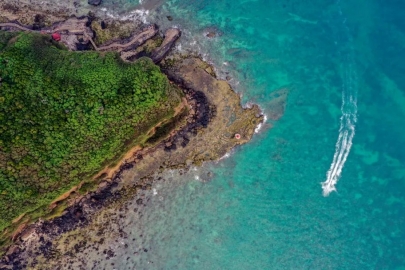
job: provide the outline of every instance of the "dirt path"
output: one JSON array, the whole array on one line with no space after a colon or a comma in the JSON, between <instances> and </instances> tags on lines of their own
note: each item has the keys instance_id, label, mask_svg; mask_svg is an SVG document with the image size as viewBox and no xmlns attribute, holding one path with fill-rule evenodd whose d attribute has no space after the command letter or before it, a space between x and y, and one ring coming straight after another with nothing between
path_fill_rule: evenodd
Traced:
<instances>
[{"instance_id":1,"label":"dirt path","mask_svg":"<svg viewBox=\"0 0 405 270\"><path fill-rule=\"evenodd\" d=\"M149 39L153 37L158 31L156 27L152 26L147 28L147 29L136 36L132 37L130 41L129 42L124 44L118 43L117 42L106 46L96 48L96 50L103 51L113 49L121 49L121 50L126 48L137 43L139 45ZM118 50L116 51L121 51L119 50Z\"/></svg>"},{"instance_id":2,"label":"dirt path","mask_svg":"<svg viewBox=\"0 0 405 270\"><path fill-rule=\"evenodd\" d=\"M21 30L26 31L34 32L36 31L23 26L21 26L15 23L0 23L0 27L12 27L17 28Z\"/></svg>"},{"instance_id":3,"label":"dirt path","mask_svg":"<svg viewBox=\"0 0 405 270\"><path fill-rule=\"evenodd\" d=\"M86 31L82 26L75 24L61 25L63 26L58 28L52 29L45 29L41 31L31 29L27 27L20 25L16 23L0 23L0 27L13 27L24 31L49 34L55 32L59 32L66 31L70 34L75 35L83 35L89 40L96 51L106 51L115 49L115 51L120 51L129 47L135 44L140 45L157 34L158 31L156 27L152 25L144 31L137 35L132 37L130 41L124 44L118 43L120 42L115 42L109 45L97 47L94 41L90 35Z\"/></svg>"}]
</instances>

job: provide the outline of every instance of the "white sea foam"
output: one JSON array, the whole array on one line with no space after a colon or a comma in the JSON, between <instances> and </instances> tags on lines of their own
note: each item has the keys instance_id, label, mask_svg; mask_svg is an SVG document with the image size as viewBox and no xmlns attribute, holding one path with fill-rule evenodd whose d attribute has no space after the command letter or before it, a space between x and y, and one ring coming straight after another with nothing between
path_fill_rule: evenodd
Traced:
<instances>
[{"instance_id":1,"label":"white sea foam","mask_svg":"<svg viewBox=\"0 0 405 270\"><path fill-rule=\"evenodd\" d=\"M100 10L104 12L104 16L116 20L125 21L129 20L132 21L140 21L145 24L149 23L150 16L150 11L145 9L138 9L130 11L123 15L124 14L119 14L113 11L114 10L109 10L106 8L101 8Z\"/></svg>"},{"instance_id":2,"label":"white sea foam","mask_svg":"<svg viewBox=\"0 0 405 270\"><path fill-rule=\"evenodd\" d=\"M146 24L147 23L148 23L149 10L141 9L137 10L134 11L134 12L142 22Z\"/></svg>"},{"instance_id":3,"label":"white sea foam","mask_svg":"<svg viewBox=\"0 0 405 270\"><path fill-rule=\"evenodd\" d=\"M266 123L267 119L268 119L266 114L264 114L263 117L263 122L258 124L256 128L255 129L255 133L259 133L262 128L264 123Z\"/></svg>"},{"instance_id":4,"label":"white sea foam","mask_svg":"<svg viewBox=\"0 0 405 270\"><path fill-rule=\"evenodd\" d=\"M218 161L228 158L231 156L230 153L226 153L225 155L218 159Z\"/></svg>"},{"instance_id":5,"label":"white sea foam","mask_svg":"<svg viewBox=\"0 0 405 270\"><path fill-rule=\"evenodd\" d=\"M341 176L342 170L349 154L352 144L353 138L355 134L355 125L357 121L357 79L356 68L354 58L354 52L351 46L352 41L349 29L346 24L346 19L344 19L343 24L348 38L349 48L345 55L346 60L341 68L345 71L343 72L342 97L342 105L341 107L342 115L340 119L340 125L339 134L332 163L326 177L326 181L321 183L324 196L327 196L332 192L337 190L335 186ZM341 9L339 14L342 15Z\"/></svg>"}]
</instances>

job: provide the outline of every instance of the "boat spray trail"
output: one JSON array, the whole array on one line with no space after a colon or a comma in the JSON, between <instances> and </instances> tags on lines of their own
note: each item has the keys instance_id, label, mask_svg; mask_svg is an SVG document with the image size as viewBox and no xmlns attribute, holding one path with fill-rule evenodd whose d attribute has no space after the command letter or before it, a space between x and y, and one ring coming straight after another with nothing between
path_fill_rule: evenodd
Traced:
<instances>
[{"instance_id":1,"label":"boat spray trail","mask_svg":"<svg viewBox=\"0 0 405 270\"><path fill-rule=\"evenodd\" d=\"M340 119L340 128L332 163L326 175L326 180L322 183L323 195L328 196L332 191L336 191L335 185L336 185L341 175L343 168L351 149L352 143L355 133L355 127L357 120L357 88L358 90L356 65L354 55L353 43L349 28L346 23L346 18L344 17L338 1L339 14L339 18L341 22L342 28L341 34L342 44L336 43L341 48L339 52L341 63L340 68L342 80L342 102L341 109L342 115Z\"/></svg>"}]
</instances>

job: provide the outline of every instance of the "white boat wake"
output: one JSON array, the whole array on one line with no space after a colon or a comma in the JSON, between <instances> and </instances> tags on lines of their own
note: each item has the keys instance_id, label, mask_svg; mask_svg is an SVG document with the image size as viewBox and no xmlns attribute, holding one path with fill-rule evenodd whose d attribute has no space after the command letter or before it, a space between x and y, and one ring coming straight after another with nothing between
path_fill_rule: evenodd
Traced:
<instances>
[{"instance_id":1,"label":"white boat wake","mask_svg":"<svg viewBox=\"0 0 405 270\"><path fill-rule=\"evenodd\" d=\"M348 50L344 54L345 61L343 62L341 67L343 72L342 77L343 84L342 85L342 105L341 107L342 115L340 119L340 126L338 140L337 140L335 152L332 163L326 177L326 181L321 183L324 196L328 196L331 192L336 191L336 185L341 175L343 168L351 149L353 138L355 134L355 125L357 121L357 79L356 68L354 58L354 49L351 47L352 41L348 28L344 20L343 22L347 38L348 38ZM339 14L342 15L341 9Z\"/></svg>"},{"instance_id":2,"label":"white boat wake","mask_svg":"<svg viewBox=\"0 0 405 270\"><path fill-rule=\"evenodd\" d=\"M342 115L340 119L340 126L338 139L336 144L336 148L332 163L327 175L326 181L322 183L323 195L328 196L332 191L336 191L335 186L341 175L342 170L350 151L352 145L352 141L355 134L355 126L357 119L357 90L354 83L355 75L353 70L348 69L345 74L346 76L352 84L344 84L345 88L342 92Z\"/></svg>"}]
</instances>

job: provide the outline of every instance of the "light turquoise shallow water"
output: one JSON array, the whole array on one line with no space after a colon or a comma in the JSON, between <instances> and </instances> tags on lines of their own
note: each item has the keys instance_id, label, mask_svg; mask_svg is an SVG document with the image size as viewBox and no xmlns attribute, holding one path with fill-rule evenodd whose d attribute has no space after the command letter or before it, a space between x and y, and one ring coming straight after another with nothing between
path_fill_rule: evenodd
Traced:
<instances>
[{"instance_id":1,"label":"light turquoise shallow water","mask_svg":"<svg viewBox=\"0 0 405 270\"><path fill-rule=\"evenodd\" d=\"M136 217L139 225L127 229L143 235L148 252L134 257L136 269L405 269L405 63L405 20L403 16L405 1L385 0L316 0L312 1L276 0L202 0L198 1L168 0L150 14L150 18L159 18L164 25L176 25L191 32L184 34L182 47L200 48L202 53L209 52L206 57L216 64L222 74L227 71L231 72L236 90L242 93L244 102L255 102L268 112L269 93L283 87L291 89L285 114L271 129L264 127L251 143L239 148L228 158L182 177L174 174L172 182L161 184L143 212L143 217ZM343 167L336 191L323 198L320 183L326 180L336 149L339 134L346 135L337 146L343 159L334 163L336 171ZM216 175L208 182L197 181L194 175L204 176L208 170ZM222 34L211 40L203 35L211 28ZM348 158L344 161L344 149L348 150L353 142ZM175 19L171 22L165 19L168 14ZM342 107L342 93L345 94L345 103ZM121 264L121 270L131 266ZM127 8L138 3L127 3Z\"/></svg>"}]
</instances>

